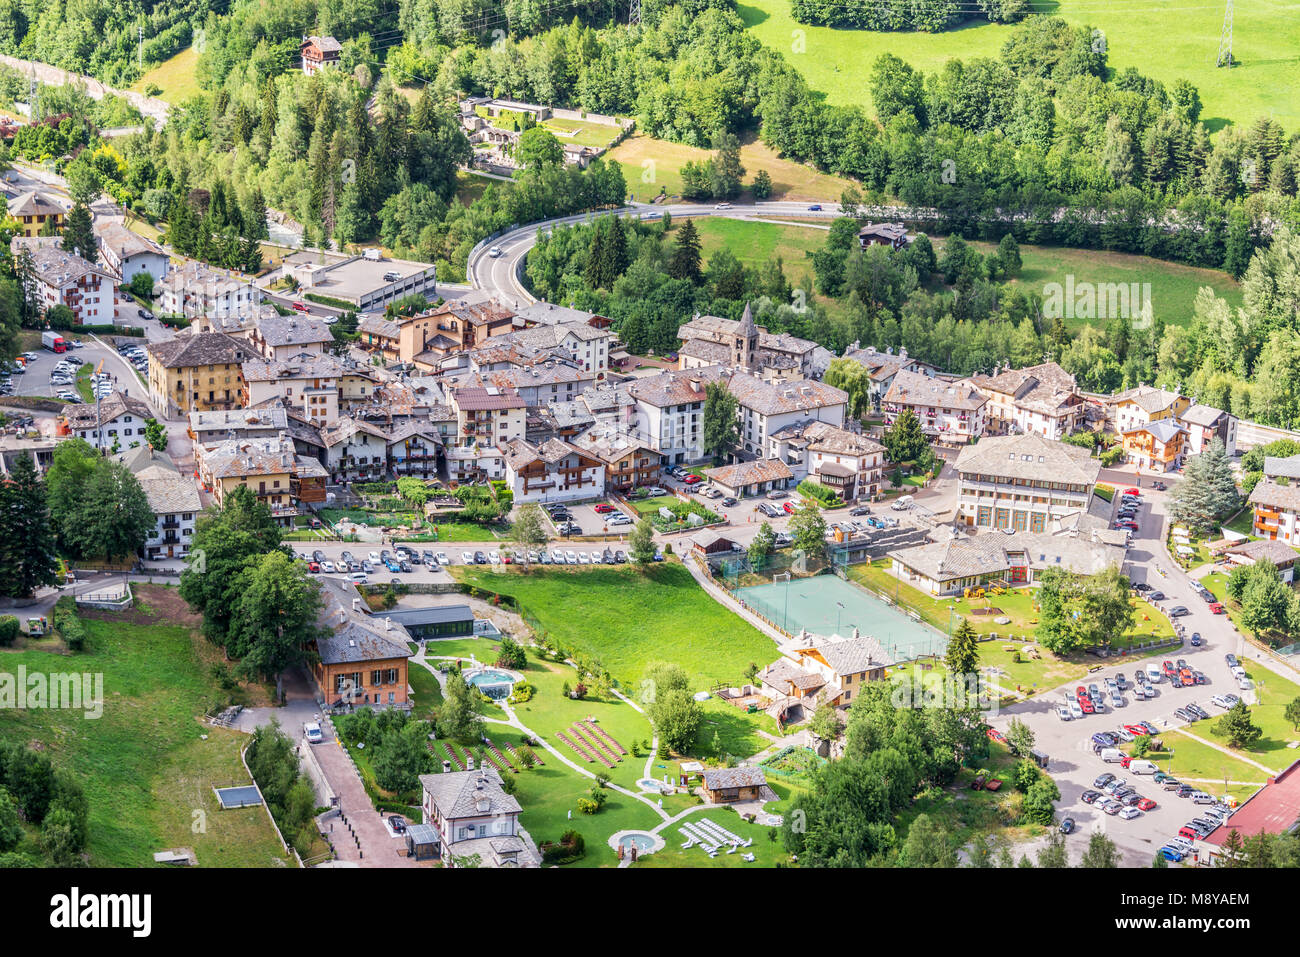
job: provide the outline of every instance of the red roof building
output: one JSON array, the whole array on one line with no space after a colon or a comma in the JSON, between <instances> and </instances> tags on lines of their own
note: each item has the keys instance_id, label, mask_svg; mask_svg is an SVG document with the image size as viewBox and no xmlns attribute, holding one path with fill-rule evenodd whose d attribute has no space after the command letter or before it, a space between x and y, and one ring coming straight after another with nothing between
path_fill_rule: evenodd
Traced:
<instances>
[{"instance_id":1,"label":"red roof building","mask_svg":"<svg viewBox=\"0 0 1300 957\"><path fill-rule=\"evenodd\" d=\"M1224 825L1216 829L1203 840L1204 846L1198 854L1198 864L1212 864L1231 831L1238 831L1244 839L1261 833L1278 834L1293 830L1300 822L1300 761L1296 761L1280 774L1271 778L1236 810Z\"/></svg>"}]
</instances>

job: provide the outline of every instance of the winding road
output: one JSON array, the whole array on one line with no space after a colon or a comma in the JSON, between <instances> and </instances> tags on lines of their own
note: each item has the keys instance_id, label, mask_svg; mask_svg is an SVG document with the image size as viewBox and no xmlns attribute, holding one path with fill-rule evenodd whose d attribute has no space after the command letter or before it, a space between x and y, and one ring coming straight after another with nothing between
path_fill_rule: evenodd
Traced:
<instances>
[{"instance_id":1,"label":"winding road","mask_svg":"<svg viewBox=\"0 0 1300 957\"><path fill-rule=\"evenodd\" d=\"M723 208L710 204L683 203L659 205L637 203L614 210L582 213L518 227L476 247L467 264L467 274L473 287L492 293L506 305L516 308L538 302L524 285L522 278L526 258L540 234L549 234L555 227L587 222L609 213L634 217L644 221L660 219L666 212L675 219L713 217L759 221L797 218L830 221L841 215L838 202L799 202L777 201L739 205L728 204ZM813 223L798 223L813 228L818 225ZM500 250L497 256L491 250Z\"/></svg>"}]
</instances>

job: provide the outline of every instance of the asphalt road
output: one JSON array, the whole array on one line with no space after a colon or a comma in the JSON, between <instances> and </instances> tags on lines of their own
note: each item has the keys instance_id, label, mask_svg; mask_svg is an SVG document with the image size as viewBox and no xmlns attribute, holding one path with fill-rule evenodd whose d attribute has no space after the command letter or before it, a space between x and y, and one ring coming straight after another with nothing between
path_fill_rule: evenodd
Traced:
<instances>
[{"instance_id":1,"label":"asphalt road","mask_svg":"<svg viewBox=\"0 0 1300 957\"><path fill-rule=\"evenodd\" d=\"M1048 770L1061 791L1058 819L1073 816L1079 829L1066 842L1077 858L1093 830L1104 830L1125 856L1124 866L1148 867L1159 847L1174 836L1183 824L1197 815L1194 803L1162 790L1149 776L1131 775L1117 764L1105 764L1092 750L1091 734L1146 720L1164 731L1185 727L1204 738L1210 721L1189 725L1173 715L1174 710L1192 701L1211 713L1211 722L1222 711L1208 701L1213 694L1234 693L1253 704L1254 693L1240 691L1225 662L1225 653L1242 654L1244 642L1226 616L1216 616L1192 590L1191 579L1166 556L1162 543L1167 493L1143 492L1139 524L1126 558L1126 570L1135 583L1148 582L1168 596L1158 607L1186 606L1191 613L1180 619L1189 637L1198 632L1204 641L1199 649L1186 644L1143 659L1111 660L1081 682L1075 681L1003 710L989 723L1004 732L1013 715L1027 724L1036 734L1036 746L1050 756ZM1184 657L1192 669L1204 672L1210 683L1189 688L1173 688L1164 680L1154 685L1160 694L1153 700L1140 701L1125 692L1125 707L1062 722L1055 714L1065 692L1072 692L1079 683L1103 685L1105 679L1124 671L1131 681L1135 668ZM1110 816L1079 799L1099 775L1108 771L1133 782L1139 793L1158 802L1158 807L1131 821ZM1172 773L1181 780L1213 794L1222 794L1223 782L1195 782L1179 774L1176 750ZM1132 483L1121 477L1121 487Z\"/></svg>"},{"instance_id":2,"label":"asphalt road","mask_svg":"<svg viewBox=\"0 0 1300 957\"><path fill-rule=\"evenodd\" d=\"M556 226L589 221L604 213L584 213L521 227L499 237L476 254L469 263L467 271L471 282L476 288L492 291L504 303L515 308L538 301L525 287L520 279L526 255L535 244L539 233L548 234ZM612 212L621 215L634 215L643 220L660 219L666 211L675 219L683 217L718 217L740 219L755 219L789 217L832 220L839 215L839 204L832 202L813 203L801 202L768 202L755 204L733 205L721 210L712 204L681 203L668 205L634 204ZM492 255L492 249L500 249L500 255ZM810 206L820 206L821 210L811 210Z\"/></svg>"}]
</instances>

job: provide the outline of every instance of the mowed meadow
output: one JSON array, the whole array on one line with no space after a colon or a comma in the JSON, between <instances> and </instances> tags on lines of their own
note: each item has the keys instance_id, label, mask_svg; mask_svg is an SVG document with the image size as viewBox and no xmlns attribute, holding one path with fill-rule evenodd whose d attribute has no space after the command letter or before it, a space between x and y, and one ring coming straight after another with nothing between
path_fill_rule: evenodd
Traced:
<instances>
[{"instance_id":1,"label":"mowed meadow","mask_svg":"<svg viewBox=\"0 0 1300 957\"><path fill-rule=\"evenodd\" d=\"M1034 12L1060 16L1068 22L1102 30L1107 46L1109 66L1119 71L1131 66L1167 85L1183 77L1197 86L1204 105L1202 118L1213 131L1229 122L1244 126L1262 115L1270 115L1292 133L1300 128L1300 17L1295 4L1286 0L1260 0L1234 8L1233 53L1238 65L1230 70L1215 67L1226 4L1201 0L1151 0L1145 3L1102 3L1097 0L1030 0ZM996 57L1015 25L998 25L975 19L964 27L939 33L905 32L888 33L809 26L795 21L790 14L790 0L738 0L738 12L760 41L780 52L833 104L872 107L869 88L870 64L882 53L891 53L925 72L935 72L950 58Z\"/></svg>"}]
</instances>

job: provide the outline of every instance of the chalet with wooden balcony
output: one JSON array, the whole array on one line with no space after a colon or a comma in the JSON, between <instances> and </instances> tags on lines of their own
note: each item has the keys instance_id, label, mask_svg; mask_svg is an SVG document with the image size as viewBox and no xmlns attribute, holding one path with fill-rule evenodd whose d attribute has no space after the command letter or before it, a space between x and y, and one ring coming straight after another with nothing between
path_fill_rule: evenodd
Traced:
<instances>
[{"instance_id":1,"label":"chalet with wooden balcony","mask_svg":"<svg viewBox=\"0 0 1300 957\"><path fill-rule=\"evenodd\" d=\"M517 503L561 502L600 498L605 494L605 463L597 457L559 439L550 439L538 446L521 437L499 445L504 457L506 477Z\"/></svg>"},{"instance_id":2,"label":"chalet with wooden balcony","mask_svg":"<svg viewBox=\"0 0 1300 957\"><path fill-rule=\"evenodd\" d=\"M1140 468L1158 472L1175 472L1181 467L1187 448L1188 430L1179 424L1175 418L1166 417L1151 421L1147 424L1123 431L1123 445L1127 462Z\"/></svg>"}]
</instances>

